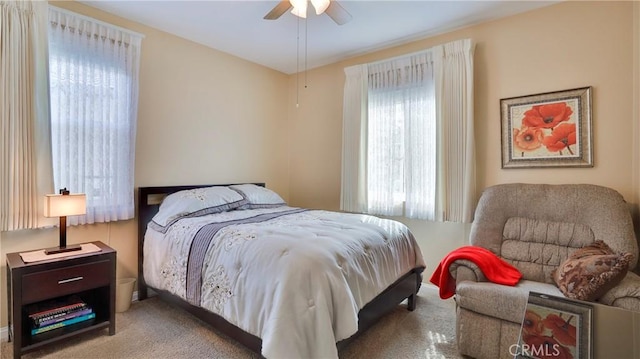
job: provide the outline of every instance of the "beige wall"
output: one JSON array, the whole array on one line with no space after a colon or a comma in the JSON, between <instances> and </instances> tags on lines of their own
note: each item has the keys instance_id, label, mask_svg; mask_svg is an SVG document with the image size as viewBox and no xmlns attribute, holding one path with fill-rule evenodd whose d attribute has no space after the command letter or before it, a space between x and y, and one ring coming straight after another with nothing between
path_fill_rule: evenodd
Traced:
<instances>
[{"instance_id":1,"label":"beige wall","mask_svg":"<svg viewBox=\"0 0 640 359\"><path fill-rule=\"evenodd\" d=\"M335 209L339 207L341 164L341 126L344 67L408 53L462 38L472 38L476 43L474 69L477 173L476 184L479 191L493 184L513 182L548 183L592 183L611 187L619 191L629 203L637 205L637 174L632 170L638 163L638 151L632 151L639 138L633 108L639 105L633 98L633 72L634 27L633 2L566 2L526 13L428 38L309 71L309 87L301 91L300 107L291 116L290 200L295 205ZM574 88L593 86L593 122L595 167L589 168L523 169L501 170L501 147L499 99ZM469 225L433 223L422 221L405 221L416 234L428 263L426 273L430 274L444 253L466 243Z\"/></svg>"},{"instance_id":2,"label":"beige wall","mask_svg":"<svg viewBox=\"0 0 640 359\"><path fill-rule=\"evenodd\" d=\"M58 6L144 34L140 74L140 90L136 146L135 187L159 185L249 182L265 182L287 199L289 188L287 111L288 95L288 76L281 73L151 28L116 17L79 3L65 1L53 3ZM100 240L117 249L117 277L137 276L137 220L68 228L68 241L72 243ZM58 228L1 233L0 240L0 259L7 253L23 251L58 245ZM0 327L6 326L6 270L4 259L1 261L0 288Z\"/></svg>"}]
</instances>

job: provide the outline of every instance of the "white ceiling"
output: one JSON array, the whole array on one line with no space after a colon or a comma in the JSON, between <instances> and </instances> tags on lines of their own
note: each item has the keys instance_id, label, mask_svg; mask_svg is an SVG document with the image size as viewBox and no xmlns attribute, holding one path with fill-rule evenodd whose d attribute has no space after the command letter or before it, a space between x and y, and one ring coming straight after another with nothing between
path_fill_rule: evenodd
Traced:
<instances>
[{"instance_id":1,"label":"white ceiling","mask_svg":"<svg viewBox=\"0 0 640 359\"><path fill-rule=\"evenodd\" d=\"M517 1L511 0L473 1L339 0L340 4L354 17L351 21L340 27L325 14L315 15L310 5L307 23L288 12L277 20L264 20L263 17L279 2L262 0L161 1L83 0L82 3L148 26L159 29L288 74L303 70L305 65L305 25L307 29L306 64L308 69L332 63L353 56L430 36L448 31L549 5L558 1ZM300 39L299 48L297 42L298 26L300 26ZM299 56L295 56L298 48Z\"/></svg>"}]
</instances>

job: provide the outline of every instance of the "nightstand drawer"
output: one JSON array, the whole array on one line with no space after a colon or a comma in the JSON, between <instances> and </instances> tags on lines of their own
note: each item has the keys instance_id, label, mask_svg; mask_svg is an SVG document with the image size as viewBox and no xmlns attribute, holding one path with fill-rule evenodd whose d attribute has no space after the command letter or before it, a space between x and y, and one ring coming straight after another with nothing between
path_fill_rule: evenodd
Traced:
<instances>
[{"instance_id":1,"label":"nightstand drawer","mask_svg":"<svg viewBox=\"0 0 640 359\"><path fill-rule=\"evenodd\" d=\"M23 303L31 303L46 299L80 292L86 290L110 284L111 263L108 259L103 261L73 266L30 274L23 275L22 289Z\"/></svg>"}]
</instances>

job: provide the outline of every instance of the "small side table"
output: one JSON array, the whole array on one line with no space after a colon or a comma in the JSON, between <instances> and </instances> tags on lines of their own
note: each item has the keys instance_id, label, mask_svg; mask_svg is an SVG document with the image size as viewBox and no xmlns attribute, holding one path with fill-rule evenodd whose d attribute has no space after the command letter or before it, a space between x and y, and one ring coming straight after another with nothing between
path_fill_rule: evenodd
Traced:
<instances>
[{"instance_id":1,"label":"small side table","mask_svg":"<svg viewBox=\"0 0 640 359\"><path fill-rule=\"evenodd\" d=\"M7 271L7 289L9 341L13 341L14 358L20 358L22 354L38 349L44 346L88 332L108 328L110 336L115 334L116 257L116 251L103 243L97 241L92 243L100 248L99 252L74 255L56 259L25 263L19 253L10 253L6 255ZM76 294L93 309L96 317L92 320L59 328L32 336L28 314L25 309L27 305L46 302L53 299L62 298Z\"/></svg>"}]
</instances>

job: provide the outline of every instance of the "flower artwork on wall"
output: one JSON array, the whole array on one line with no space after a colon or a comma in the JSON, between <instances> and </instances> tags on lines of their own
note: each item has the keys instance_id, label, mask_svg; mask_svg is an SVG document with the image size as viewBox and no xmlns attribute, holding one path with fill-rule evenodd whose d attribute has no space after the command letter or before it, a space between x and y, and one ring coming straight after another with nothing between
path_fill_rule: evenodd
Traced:
<instances>
[{"instance_id":1,"label":"flower artwork on wall","mask_svg":"<svg viewBox=\"0 0 640 359\"><path fill-rule=\"evenodd\" d=\"M555 167L593 167L591 123L591 86L577 89L503 99L501 99L502 143L502 168Z\"/></svg>"},{"instance_id":2,"label":"flower artwork on wall","mask_svg":"<svg viewBox=\"0 0 640 359\"><path fill-rule=\"evenodd\" d=\"M580 302L572 301L563 298L531 292L528 301L522 323L516 358L535 358L544 359L548 358L567 359L583 359L592 357L591 344L591 330L590 325L592 308Z\"/></svg>"}]
</instances>

